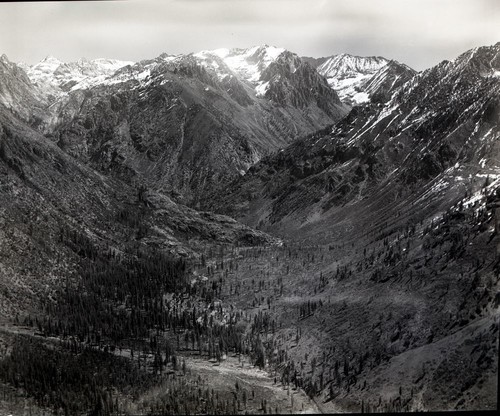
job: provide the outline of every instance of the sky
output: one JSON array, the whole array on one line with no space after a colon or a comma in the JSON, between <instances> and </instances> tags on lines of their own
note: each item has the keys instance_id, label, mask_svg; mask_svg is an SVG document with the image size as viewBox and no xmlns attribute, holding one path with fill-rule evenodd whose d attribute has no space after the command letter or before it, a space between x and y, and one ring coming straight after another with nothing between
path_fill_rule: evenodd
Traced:
<instances>
[{"instance_id":1,"label":"sky","mask_svg":"<svg viewBox=\"0 0 500 416\"><path fill-rule=\"evenodd\" d=\"M248 47L265 44L286 48L302 56L320 57L343 53L365 56L382 56L402 62L418 70L427 68L445 59L452 59L473 47L494 44L500 40L500 0L125 0L120 1L0 3L0 54L5 53L11 61L33 64L50 55L64 61L74 61L84 57L88 59L107 58L136 61L155 57L165 52L171 54L187 53L224 47Z\"/></svg>"}]
</instances>

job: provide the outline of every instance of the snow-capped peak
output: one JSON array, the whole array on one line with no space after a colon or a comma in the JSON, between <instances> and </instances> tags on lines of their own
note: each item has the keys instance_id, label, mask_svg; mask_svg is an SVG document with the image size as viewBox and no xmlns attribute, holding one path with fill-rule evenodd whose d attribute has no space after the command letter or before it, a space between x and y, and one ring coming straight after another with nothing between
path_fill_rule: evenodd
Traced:
<instances>
[{"instance_id":1,"label":"snow-capped peak","mask_svg":"<svg viewBox=\"0 0 500 416\"><path fill-rule=\"evenodd\" d=\"M52 56L48 56L35 65L26 68L26 71L31 81L37 85L41 90L53 95L59 95L64 94L63 87L71 84L71 89L77 89L86 88L98 84L121 68L125 66L133 64L133 62L110 59L100 59L90 60L82 58L75 62L65 63Z\"/></svg>"},{"instance_id":2,"label":"snow-capped peak","mask_svg":"<svg viewBox=\"0 0 500 416\"><path fill-rule=\"evenodd\" d=\"M228 68L244 80L249 82L254 86L257 96L264 96L268 83L262 80L262 72L283 53L285 49L272 46L265 44L244 49L236 48L233 49L221 48L209 51L202 51L193 55L202 61L202 63L213 68L217 73L218 65L216 60L220 58ZM220 78L227 76L227 73L219 73Z\"/></svg>"},{"instance_id":3,"label":"snow-capped peak","mask_svg":"<svg viewBox=\"0 0 500 416\"><path fill-rule=\"evenodd\" d=\"M223 59L227 57L230 54L231 50L227 48L220 48L210 51L203 51L200 53L206 52L211 53L218 56Z\"/></svg>"},{"instance_id":4,"label":"snow-capped peak","mask_svg":"<svg viewBox=\"0 0 500 416\"><path fill-rule=\"evenodd\" d=\"M62 63L61 61L56 58L52 56L47 56L42 60L38 63L31 67L31 70L36 73L44 73L48 74L48 73L52 74Z\"/></svg>"},{"instance_id":5,"label":"snow-capped peak","mask_svg":"<svg viewBox=\"0 0 500 416\"><path fill-rule=\"evenodd\" d=\"M6 54L2 54L0 57L0 62L6 63L10 62Z\"/></svg>"},{"instance_id":6,"label":"snow-capped peak","mask_svg":"<svg viewBox=\"0 0 500 416\"><path fill-rule=\"evenodd\" d=\"M390 61L382 57L363 57L346 54L341 54L339 55L335 55L331 57L318 67L318 72L328 78L347 78L361 74L365 75L369 74L373 74Z\"/></svg>"},{"instance_id":7,"label":"snow-capped peak","mask_svg":"<svg viewBox=\"0 0 500 416\"><path fill-rule=\"evenodd\" d=\"M124 61L112 59L99 58L91 61L95 66L102 70L107 72L116 71L121 68L128 65L132 65L135 63L131 61Z\"/></svg>"},{"instance_id":8,"label":"snow-capped peak","mask_svg":"<svg viewBox=\"0 0 500 416\"><path fill-rule=\"evenodd\" d=\"M477 72L481 76L485 77L492 76L496 76L500 70L500 41L497 44L489 46L476 47L460 55L450 63L458 69L469 69Z\"/></svg>"},{"instance_id":9,"label":"snow-capped peak","mask_svg":"<svg viewBox=\"0 0 500 416\"><path fill-rule=\"evenodd\" d=\"M390 61L382 57L362 57L344 53L332 56L322 63L317 69L320 74L326 77L329 84L337 93L342 101L357 104L369 101L369 96L366 92L358 91L359 86L365 83L380 70L386 66Z\"/></svg>"},{"instance_id":10,"label":"snow-capped peak","mask_svg":"<svg viewBox=\"0 0 500 416\"><path fill-rule=\"evenodd\" d=\"M281 55L286 49L267 45L262 45L244 49L235 48L233 49L222 48L209 51L202 51L193 55L203 59L212 56L218 56L230 69L239 74L249 81L256 82L260 79L260 73Z\"/></svg>"}]
</instances>

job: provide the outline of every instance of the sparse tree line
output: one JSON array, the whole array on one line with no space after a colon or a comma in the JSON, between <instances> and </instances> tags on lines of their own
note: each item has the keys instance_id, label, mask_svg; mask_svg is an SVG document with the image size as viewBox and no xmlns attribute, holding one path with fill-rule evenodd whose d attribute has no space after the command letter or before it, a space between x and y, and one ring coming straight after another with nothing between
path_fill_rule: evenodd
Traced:
<instances>
[{"instance_id":1,"label":"sparse tree line","mask_svg":"<svg viewBox=\"0 0 500 416\"><path fill-rule=\"evenodd\" d=\"M76 254L79 260L79 277L67 280L57 294L55 301L43 301L45 316L26 316L23 323L34 327L39 336L54 336L61 340L59 346L65 351L63 359L72 361L68 365L87 365L75 358L86 354L99 354L125 356L129 362L149 380L156 381L173 373L186 371L186 363L179 357L178 351L188 351L219 362L229 353L244 354L252 357L254 364L263 368L266 364L264 349L260 336L261 329L276 325L265 318L253 320L251 332L245 331L250 322L249 316L234 308L226 309L218 299L222 283L217 279L191 286L187 278L187 265L183 260L172 259L157 251L144 252L140 250L119 254L111 248L98 246L85 234L61 227L58 240ZM21 361L27 352L25 347L19 354L11 354L3 364L9 370L4 381L10 384L17 380L29 395L34 397L41 406L47 406L62 412L76 413L76 409L70 408L67 400L58 389L46 400L46 392L54 387L42 380L34 387L29 383L34 373L25 371ZM203 399L198 390L183 394L178 394L153 405L150 411L162 414L192 412L231 413L245 408L242 397L238 400ZM98 414L111 414L118 409L108 390L104 397L97 390L90 393L78 392L74 398L80 409ZM222 261L217 267L218 271L233 267L231 261L226 267ZM184 404L192 401L199 407ZM32 355L34 367L38 359ZM61 388L68 380L61 379ZM50 375L55 369L45 371ZM272 410L264 404L266 411ZM69 357L75 357L74 363Z\"/></svg>"},{"instance_id":2,"label":"sparse tree line","mask_svg":"<svg viewBox=\"0 0 500 416\"><path fill-rule=\"evenodd\" d=\"M185 386L178 376L186 373L186 364L179 353L183 351L220 362L230 353L249 355L255 365L275 371L277 381L288 387L304 389L311 398L324 393L331 399L353 388L364 390L370 387L358 381L365 369L375 367L391 355L376 346L361 351L349 345L323 352L323 356L307 355L299 360L289 350L290 343L281 336L282 325L274 314L275 301L290 292L286 286L286 276L290 274L290 265L299 265L305 272L324 260L325 248L315 247L304 249L293 247L243 249L223 247L201 255L196 267L208 275L208 279L191 284L188 264L182 260L170 258L157 251L129 250L121 255L109 247L101 247L84 234L61 227L59 241L78 256L79 262L79 279L69 279L57 295L56 302L44 302L45 316L27 317L25 322L36 328L39 334L59 337L65 356L56 360L69 360L69 366L86 366L78 358L84 354L131 355L116 365L127 362L133 365L141 386L167 378L171 392L160 400L150 404L150 412L158 414L193 412L228 413L245 410L248 397L242 394L231 400L215 395L203 387ZM469 242L486 230L492 219L491 210L485 208L470 210L460 204L426 227L409 225L397 232L395 236L385 236L370 248L365 248L357 263L349 262L337 266L336 270L328 274L319 273L311 278L313 294L324 290L331 280L341 281L363 271L371 271L372 281L381 283L385 279L412 284L423 277L422 272L413 272L407 263L408 253L414 249L413 237L421 229L424 237L422 262L432 271L441 264L461 257ZM37 381L32 369L22 367L26 363L47 374L54 374L58 367L37 368L37 358L21 345L18 351L2 361L3 381L23 388L42 405L72 414L70 399L44 379ZM94 414L111 414L119 408L118 395L108 389L102 392L100 385L90 385L89 390L75 392L74 402ZM400 395L401 399L391 402L361 402L361 411L377 410L404 411L412 403ZM296 319L316 319L315 312L324 306L322 300L311 299L298 305ZM474 292L480 281L478 273L471 273L470 288L466 293L485 306L491 297L486 286L486 295ZM243 311L223 302L224 298L239 298L250 289L254 296L246 302L250 309ZM279 273L275 276L257 270L252 263L263 257L270 258L270 263ZM255 277L244 282L237 278L245 265L256 270ZM298 325L294 339L297 345L303 336ZM266 412L276 411L263 402L260 409ZM471 267L478 270L483 264L477 259ZM430 250L441 249L440 254L424 255ZM61 378L61 385L72 382ZM109 381L113 385L119 385L119 381ZM124 216L123 221L134 221Z\"/></svg>"}]
</instances>

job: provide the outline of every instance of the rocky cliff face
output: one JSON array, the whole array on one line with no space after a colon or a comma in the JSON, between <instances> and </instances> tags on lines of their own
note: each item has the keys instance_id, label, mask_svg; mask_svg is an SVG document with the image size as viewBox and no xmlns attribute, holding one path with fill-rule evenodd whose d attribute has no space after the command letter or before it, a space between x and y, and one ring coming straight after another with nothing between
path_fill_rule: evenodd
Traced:
<instances>
[{"instance_id":1,"label":"rocky cliff face","mask_svg":"<svg viewBox=\"0 0 500 416\"><path fill-rule=\"evenodd\" d=\"M19 117L28 122L34 125L41 124L46 117L45 110L45 104L42 94L39 93L27 75L23 68L10 61L5 54L0 57L0 103Z\"/></svg>"},{"instance_id":2,"label":"rocky cliff face","mask_svg":"<svg viewBox=\"0 0 500 416\"><path fill-rule=\"evenodd\" d=\"M340 100L335 92L328 88L328 85L322 77L308 64L304 62L297 56L289 52L283 52L275 61L270 64L262 74L262 79L266 84L264 96L283 106L290 105L299 108L305 108L309 106L311 102L326 113L338 117L339 113Z\"/></svg>"}]
</instances>

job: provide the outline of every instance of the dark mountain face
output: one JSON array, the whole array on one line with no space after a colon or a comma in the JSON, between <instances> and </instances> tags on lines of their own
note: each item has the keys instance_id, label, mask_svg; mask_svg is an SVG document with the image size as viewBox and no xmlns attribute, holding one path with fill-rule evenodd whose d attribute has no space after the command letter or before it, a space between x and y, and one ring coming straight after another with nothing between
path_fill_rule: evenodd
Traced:
<instances>
[{"instance_id":1,"label":"dark mountain face","mask_svg":"<svg viewBox=\"0 0 500 416\"><path fill-rule=\"evenodd\" d=\"M324 57L318 58L302 56L301 58L303 61L308 63L315 68L317 68L329 59L331 57Z\"/></svg>"},{"instance_id":2,"label":"dark mountain face","mask_svg":"<svg viewBox=\"0 0 500 416\"><path fill-rule=\"evenodd\" d=\"M312 102L327 114L336 115L340 115L339 111L340 101L336 93L330 89L324 78L318 75L316 71L307 63L304 62L297 56L287 51L279 55L277 59L268 66L262 73L262 81L269 82L265 97L283 106L291 105L300 108L306 108Z\"/></svg>"}]
</instances>

